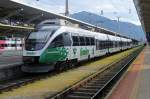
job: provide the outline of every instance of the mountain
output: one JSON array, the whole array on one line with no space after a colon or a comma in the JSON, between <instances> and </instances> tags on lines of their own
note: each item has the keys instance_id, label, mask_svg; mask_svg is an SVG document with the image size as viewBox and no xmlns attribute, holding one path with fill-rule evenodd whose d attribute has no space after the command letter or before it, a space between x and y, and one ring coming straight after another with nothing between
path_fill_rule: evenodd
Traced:
<instances>
[{"instance_id":1,"label":"mountain","mask_svg":"<svg viewBox=\"0 0 150 99\"><path fill-rule=\"evenodd\" d=\"M141 27L141 26L136 25L128 22L121 22L120 20L119 24L117 20L112 20L102 16L100 16L96 14L84 11L76 13L75 13L71 15L71 17L85 22L95 25L108 29L112 31L118 32L124 35L134 38L136 38L140 40L144 38L145 36L143 31Z\"/></svg>"}]
</instances>

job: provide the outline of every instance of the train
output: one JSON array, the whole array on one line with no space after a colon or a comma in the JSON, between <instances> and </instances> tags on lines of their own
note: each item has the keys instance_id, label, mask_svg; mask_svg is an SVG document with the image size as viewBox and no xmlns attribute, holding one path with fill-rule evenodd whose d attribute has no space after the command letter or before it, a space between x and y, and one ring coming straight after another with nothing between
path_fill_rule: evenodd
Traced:
<instances>
[{"instance_id":1,"label":"train","mask_svg":"<svg viewBox=\"0 0 150 99\"><path fill-rule=\"evenodd\" d=\"M4 51L19 50L22 50L23 42L24 41L20 38L12 37L0 36L0 50L1 52Z\"/></svg>"},{"instance_id":2,"label":"train","mask_svg":"<svg viewBox=\"0 0 150 99\"><path fill-rule=\"evenodd\" d=\"M110 54L128 49L139 45L139 42L136 40L125 37L124 37L97 32L87 30L75 27L65 25L61 25L52 20L48 20L41 23L36 31L30 33L27 37L25 41L25 45L23 51L23 60L24 64L21 68L23 72L32 73L41 73L48 72L52 70L61 70L62 68L69 67L73 67L79 62L90 60L97 57L103 56L107 54Z\"/></svg>"}]
</instances>

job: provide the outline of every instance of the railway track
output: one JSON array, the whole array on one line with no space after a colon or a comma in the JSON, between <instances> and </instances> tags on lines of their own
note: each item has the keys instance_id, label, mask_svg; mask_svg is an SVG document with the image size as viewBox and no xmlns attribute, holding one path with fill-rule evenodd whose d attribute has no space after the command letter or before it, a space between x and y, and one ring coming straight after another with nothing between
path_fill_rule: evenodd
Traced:
<instances>
[{"instance_id":1,"label":"railway track","mask_svg":"<svg viewBox=\"0 0 150 99\"><path fill-rule=\"evenodd\" d=\"M122 74L123 74L130 64L136 57L141 51L143 49L138 49L138 50L134 52L134 53L119 61L115 63L113 63L106 67L105 69L94 74L83 81L82 81L75 85L58 94L53 97L48 97L47 99L79 99L104 99L105 97L111 89L116 82L118 81Z\"/></svg>"},{"instance_id":2,"label":"railway track","mask_svg":"<svg viewBox=\"0 0 150 99\"><path fill-rule=\"evenodd\" d=\"M107 80L110 80L111 76L111 75L117 73L114 71L112 72L110 67L113 67L113 64L115 67L115 68L111 68L114 69L114 70L118 67L115 66L116 64L116 62L115 62L111 64L110 64L104 68L102 68L99 72L92 75L83 81L82 81L78 84L76 85L78 86L74 86L53 97L47 97L50 98L58 99L56 98L63 99L67 99L67 98L69 99L73 97L73 99L75 95L76 98L75 99L79 99L82 98L80 99L90 96L94 96L92 95L97 93L95 92L98 92L103 89L105 89L104 84L106 84ZM22 77L12 81L10 81L6 83L0 83L0 93L6 92L28 84L38 81L42 79L45 79L49 77L53 76L57 74L57 72L53 72L51 73L36 75L25 75ZM122 62L128 63L126 62L130 59L125 58L126 60L125 62L125 60L121 62L122 61L118 61L117 64L120 65L118 64L123 64ZM134 53L135 57L137 55L137 51L135 56L135 54ZM109 73L109 75L107 75L108 73ZM138 52L140 52L139 50ZM110 72L112 73L110 73L108 72ZM86 91L86 95L85 93Z\"/></svg>"},{"instance_id":3,"label":"railway track","mask_svg":"<svg viewBox=\"0 0 150 99\"><path fill-rule=\"evenodd\" d=\"M57 74L56 72L52 72L52 73L38 74L22 74L22 76L18 78L7 81L5 81L2 83L0 83L0 94L4 92L7 92L20 87L34 82L37 81L44 79L47 79L45 78L53 76Z\"/></svg>"}]
</instances>

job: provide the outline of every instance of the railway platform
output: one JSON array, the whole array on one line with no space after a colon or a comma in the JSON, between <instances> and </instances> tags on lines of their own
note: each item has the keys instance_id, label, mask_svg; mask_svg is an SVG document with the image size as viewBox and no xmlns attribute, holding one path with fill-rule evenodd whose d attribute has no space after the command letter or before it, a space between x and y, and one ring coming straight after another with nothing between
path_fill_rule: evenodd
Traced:
<instances>
[{"instance_id":1,"label":"railway platform","mask_svg":"<svg viewBox=\"0 0 150 99\"><path fill-rule=\"evenodd\" d=\"M150 46L147 46L141 53L134 62L133 62L128 70L116 85L111 92L111 93L108 97L107 99L150 99L150 93L149 95L150 91Z\"/></svg>"},{"instance_id":2,"label":"railway platform","mask_svg":"<svg viewBox=\"0 0 150 99\"><path fill-rule=\"evenodd\" d=\"M2 51L4 52L0 53L0 69L5 68L7 68L21 64L22 64L22 51Z\"/></svg>"}]
</instances>

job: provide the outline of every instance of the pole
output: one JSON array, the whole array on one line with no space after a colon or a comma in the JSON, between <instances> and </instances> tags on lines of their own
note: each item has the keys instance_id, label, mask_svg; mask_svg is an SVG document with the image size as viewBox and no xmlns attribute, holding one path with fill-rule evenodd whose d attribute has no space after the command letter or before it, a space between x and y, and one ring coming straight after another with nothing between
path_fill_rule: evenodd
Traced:
<instances>
[{"instance_id":1,"label":"pole","mask_svg":"<svg viewBox=\"0 0 150 99\"><path fill-rule=\"evenodd\" d=\"M118 33L120 33L120 26L119 21L120 23L120 17L119 16L117 17L118 23Z\"/></svg>"},{"instance_id":2,"label":"pole","mask_svg":"<svg viewBox=\"0 0 150 99\"><path fill-rule=\"evenodd\" d=\"M69 4L68 0L66 0L66 5L65 3L66 8L65 12L65 16L69 16Z\"/></svg>"},{"instance_id":3,"label":"pole","mask_svg":"<svg viewBox=\"0 0 150 99\"><path fill-rule=\"evenodd\" d=\"M118 23L118 33L120 33L120 26L119 21L120 23L120 17L118 15L117 19ZM117 42L116 46L119 47L119 41L118 43L117 38L116 39L116 44ZM118 37L117 36L117 32L116 34L115 32L115 37Z\"/></svg>"}]
</instances>

